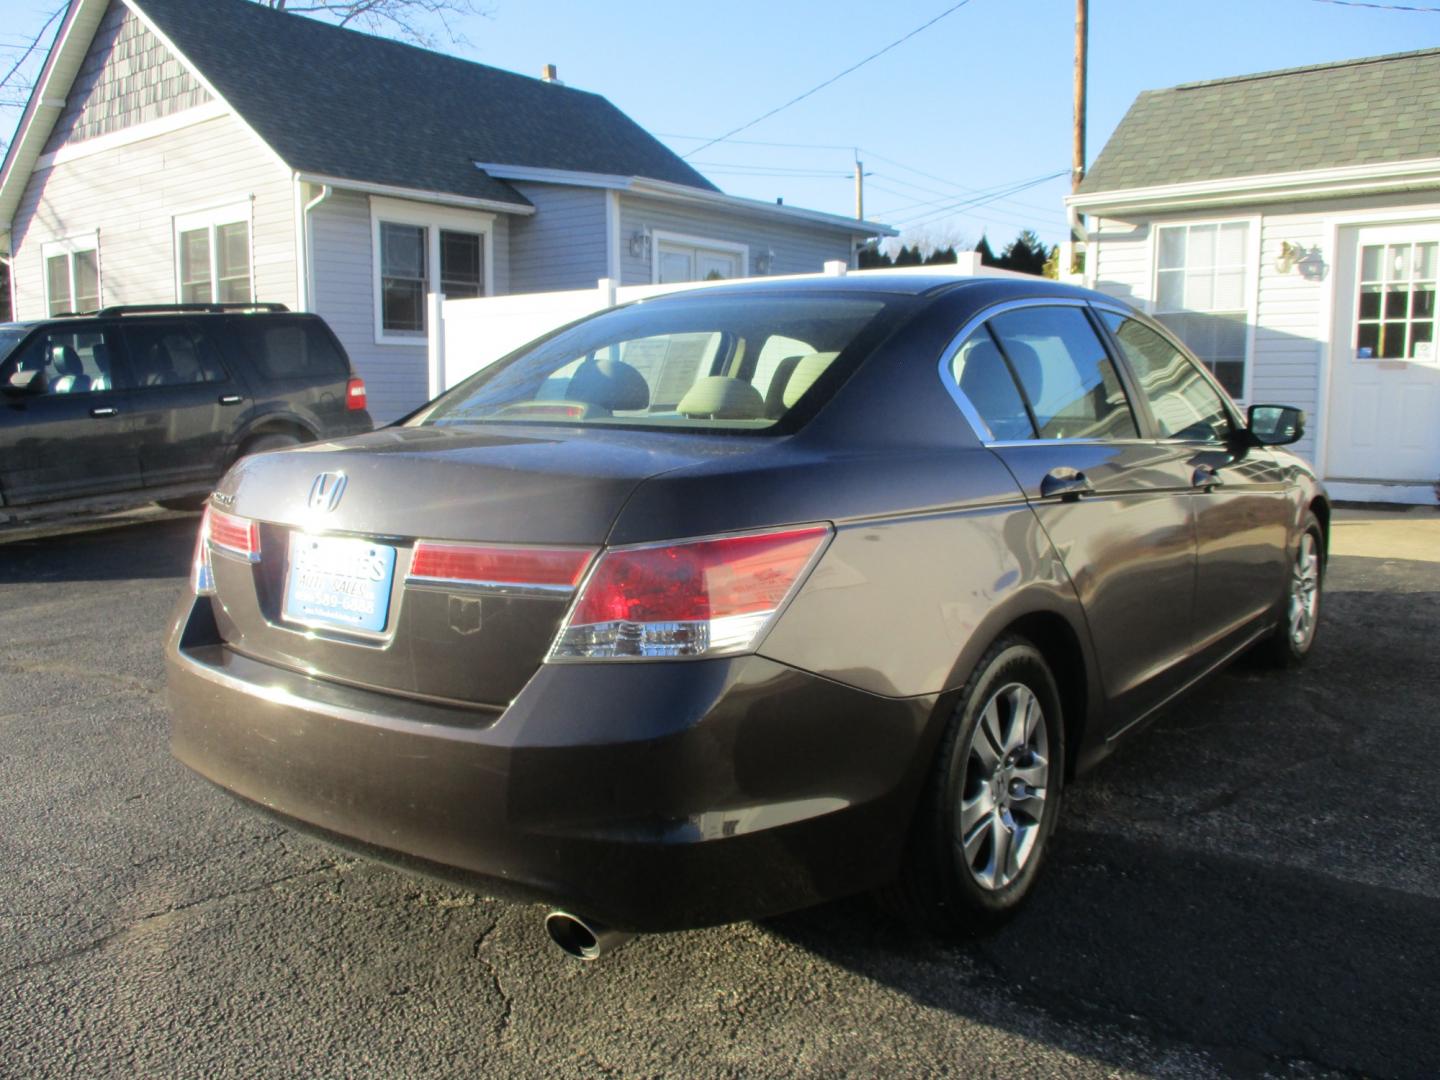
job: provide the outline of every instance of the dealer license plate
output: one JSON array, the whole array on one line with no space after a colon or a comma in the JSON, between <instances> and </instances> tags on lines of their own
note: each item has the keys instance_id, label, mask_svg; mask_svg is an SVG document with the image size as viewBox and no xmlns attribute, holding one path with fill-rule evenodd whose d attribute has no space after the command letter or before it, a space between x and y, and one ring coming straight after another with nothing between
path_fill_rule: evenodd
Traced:
<instances>
[{"instance_id":1,"label":"dealer license plate","mask_svg":"<svg viewBox=\"0 0 1440 1080\"><path fill-rule=\"evenodd\" d=\"M317 536L296 532L290 535L287 581L283 610L286 620L313 626L333 627L377 634L385 630L396 556L396 548L358 539Z\"/></svg>"}]
</instances>

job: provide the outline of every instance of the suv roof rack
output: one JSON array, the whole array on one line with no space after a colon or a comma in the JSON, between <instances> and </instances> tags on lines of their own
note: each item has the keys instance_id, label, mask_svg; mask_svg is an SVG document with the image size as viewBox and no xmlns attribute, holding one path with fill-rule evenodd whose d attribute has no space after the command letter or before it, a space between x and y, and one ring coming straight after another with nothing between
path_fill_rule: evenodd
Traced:
<instances>
[{"instance_id":1,"label":"suv roof rack","mask_svg":"<svg viewBox=\"0 0 1440 1080\"><path fill-rule=\"evenodd\" d=\"M104 307L94 314L100 317L109 317L144 314L185 313L219 313L233 311L289 312L289 308L284 303L268 302L214 302L210 303L193 303L120 305Z\"/></svg>"}]
</instances>

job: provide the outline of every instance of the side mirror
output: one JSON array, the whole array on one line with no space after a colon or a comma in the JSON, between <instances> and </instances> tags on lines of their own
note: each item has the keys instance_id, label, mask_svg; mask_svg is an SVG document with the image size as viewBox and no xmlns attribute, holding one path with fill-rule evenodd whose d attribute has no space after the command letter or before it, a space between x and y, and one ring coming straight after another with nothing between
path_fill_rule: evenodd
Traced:
<instances>
[{"instance_id":1,"label":"side mirror","mask_svg":"<svg viewBox=\"0 0 1440 1080\"><path fill-rule=\"evenodd\" d=\"M1247 417L1249 433L1254 444L1265 446L1280 446L1294 444L1305 435L1305 414L1303 410L1291 406L1262 404L1249 406Z\"/></svg>"},{"instance_id":2,"label":"side mirror","mask_svg":"<svg viewBox=\"0 0 1440 1080\"><path fill-rule=\"evenodd\" d=\"M0 389L12 396L35 396L45 393L47 389L47 380L44 370L27 370L17 371L10 375L8 380L0 381Z\"/></svg>"}]
</instances>

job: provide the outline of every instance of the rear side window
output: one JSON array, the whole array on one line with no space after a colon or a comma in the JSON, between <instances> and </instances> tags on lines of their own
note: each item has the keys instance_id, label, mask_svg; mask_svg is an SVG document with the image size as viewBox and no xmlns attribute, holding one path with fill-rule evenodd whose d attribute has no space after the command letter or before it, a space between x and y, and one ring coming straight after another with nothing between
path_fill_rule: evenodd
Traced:
<instances>
[{"instance_id":1,"label":"rear side window","mask_svg":"<svg viewBox=\"0 0 1440 1080\"><path fill-rule=\"evenodd\" d=\"M1075 307L1038 307L1016 309L991 318L989 326L1022 391L1042 439L1079 439L1138 438L1139 433L1124 387L1098 335L1082 310Z\"/></svg>"},{"instance_id":2,"label":"rear side window","mask_svg":"<svg viewBox=\"0 0 1440 1080\"><path fill-rule=\"evenodd\" d=\"M125 325L125 336L135 383L139 388L220 383L228 380L228 374L214 346L193 324L173 322L135 323Z\"/></svg>"},{"instance_id":3,"label":"rear side window","mask_svg":"<svg viewBox=\"0 0 1440 1080\"><path fill-rule=\"evenodd\" d=\"M1111 312L1104 312L1102 317L1112 332L1148 403L1160 437L1185 441L1224 442L1231 434L1232 426L1229 413L1220 395L1190 358L1153 330L1139 322Z\"/></svg>"},{"instance_id":4,"label":"rear side window","mask_svg":"<svg viewBox=\"0 0 1440 1080\"><path fill-rule=\"evenodd\" d=\"M957 350L951 362L952 378L989 429L993 439L1001 441L1028 440L1036 438L1036 434L1026 407L1006 362L988 328L983 325L968 337Z\"/></svg>"},{"instance_id":5,"label":"rear side window","mask_svg":"<svg viewBox=\"0 0 1440 1080\"><path fill-rule=\"evenodd\" d=\"M349 375L348 364L323 326L314 320L283 320L238 317L226 324L237 354L249 361L260 375L270 380L343 378Z\"/></svg>"}]
</instances>

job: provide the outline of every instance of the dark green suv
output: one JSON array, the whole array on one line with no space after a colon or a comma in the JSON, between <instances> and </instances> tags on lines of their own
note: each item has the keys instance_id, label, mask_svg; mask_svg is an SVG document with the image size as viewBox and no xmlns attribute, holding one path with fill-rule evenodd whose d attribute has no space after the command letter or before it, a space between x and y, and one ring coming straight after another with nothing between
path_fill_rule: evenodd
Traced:
<instances>
[{"instance_id":1,"label":"dark green suv","mask_svg":"<svg viewBox=\"0 0 1440 1080\"><path fill-rule=\"evenodd\" d=\"M96 313L0 325L0 523L125 507L153 501L172 507L197 506L233 461L250 453L371 430L364 383L355 375L341 343L319 316L291 312L279 304L205 304L106 308Z\"/></svg>"}]
</instances>

